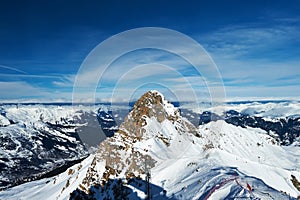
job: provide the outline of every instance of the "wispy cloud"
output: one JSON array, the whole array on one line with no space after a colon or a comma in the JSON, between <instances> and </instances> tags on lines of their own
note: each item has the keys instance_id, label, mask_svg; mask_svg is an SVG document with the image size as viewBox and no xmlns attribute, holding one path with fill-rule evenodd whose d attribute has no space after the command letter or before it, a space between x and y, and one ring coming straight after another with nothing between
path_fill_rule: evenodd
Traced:
<instances>
[{"instance_id":1,"label":"wispy cloud","mask_svg":"<svg viewBox=\"0 0 300 200\"><path fill-rule=\"evenodd\" d=\"M300 26L292 26L279 20L277 23L262 26L257 24L242 26L230 26L208 34L197 37L207 49L216 63L222 75L226 88L227 94L230 96L238 95L239 96L257 96L262 97L271 96L275 93L284 96L295 96L295 91L299 92L300 82L298 78L300 75L300 41L298 36L300 33Z\"/></svg>"},{"instance_id":2,"label":"wispy cloud","mask_svg":"<svg viewBox=\"0 0 300 200\"><path fill-rule=\"evenodd\" d=\"M71 101L73 87L80 75L79 90L80 101L92 101L90 94L93 93L98 100L128 101L136 90L146 90L149 85L159 88L173 94L174 99L178 98L186 100L193 98L194 92L199 96L209 96L208 86L219 86L219 82L213 79L211 56L217 65L226 87L227 94L231 97L238 96L257 96L261 97L272 96L276 93L279 96L295 96L295 93L300 93L300 67L300 38L300 27L290 25L294 19L285 19L269 26L263 26L255 24L240 26L229 26L210 33L193 36L197 41L207 49L210 55L194 53L195 46L187 46L177 38L169 38L165 35L157 35L151 36L160 38L164 46L174 50L176 49L177 55L163 50L146 49L129 52L122 54L111 63L101 63L117 52L122 52L126 46L132 46L131 41L117 42L104 47L105 53L98 57L96 51L90 54L95 56L90 60L85 60L83 64L88 66L87 70L82 70L77 74L73 73L57 74L31 74L13 67L1 66L2 70L0 74L1 85L0 90L4 98L31 98L33 94L42 98L56 98L65 97ZM201 67L200 73L193 68L192 64L187 62L184 58L195 60ZM112 90L118 91L118 96L112 96ZM146 41L135 40L143 46ZM109 65L106 71L102 71L105 64ZM2 72L8 69L9 73Z\"/></svg>"},{"instance_id":3,"label":"wispy cloud","mask_svg":"<svg viewBox=\"0 0 300 200\"><path fill-rule=\"evenodd\" d=\"M189 37L174 31L168 31L165 29L146 28L144 29L138 29L117 35L101 44L93 51L85 61L75 79L75 95L84 91L90 91L90 96L94 95L96 88L99 93L107 93L110 87L111 91L117 88L123 88L128 91L124 95L121 90L117 93L121 96L129 96L138 89L148 89L141 86L151 83L153 87L163 87L173 91L183 86L182 82L170 81L176 79L180 79L184 77L203 77L207 87L211 87L211 83L221 82L219 71L215 66L210 57L200 45ZM198 82L189 82L190 88L195 89L200 86Z\"/></svg>"},{"instance_id":4,"label":"wispy cloud","mask_svg":"<svg viewBox=\"0 0 300 200\"><path fill-rule=\"evenodd\" d=\"M43 100L48 101L52 101L55 99L63 99L60 97L65 97L66 101L70 101L72 95L71 92L72 90L67 91L62 87L66 88L67 87L58 83L69 82L69 88L72 88L73 84L74 83L70 83L72 78L68 75L52 74L30 74L22 70L19 70L18 68L1 65L0 69L2 68L0 75L0 85L1 101L9 101L26 102L29 100L39 102L43 99ZM60 89L56 89L50 85L51 81L56 82Z\"/></svg>"},{"instance_id":5,"label":"wispy cloud","mask_svg":"<svg viewBox=\"0 0 300 200\"><path fill-rule=\"evenodd\" d=\"M250 86L246 86L242 87L236 86L230 86L226 87L228 99L237 98L245 97L244 98L244 99L248 97L257 97L257 99L264 99L268 98L269 100L272 99L285 99L285 100L297 98L295 99L299 100L299 98L300 90L299 85L294 85L286 86L279 85L275 86L267 86L269 87L261 86L254 86L256 87ZM255 96L252 95L255 94Z\"/></svg>"},{"instance_id":6,"label":"wispy cloud","mask_svg":"<svg viewBox=\"0 0 300 200\"><path fill-rule=\"evenodd\" d=\"M300 31L299 27L291 26L277 25L269 27L253 25L254 26L233 26L224 28L204 36L199 37L199 39L212 55L221 56L224 58L238 58L242 56L247 56L243 59L261 59L263 58L268 59L267 55L271 52L275 52L278 48L287 49L293 47L288 43L292 42L299 41L299 36ZM255 58L250 56L256 54ZM257 54L263 52L265 53L260 55Z\"/></svg>"},{"instance_id":7,"label":"wispy cloud","mask_svg":"<svg viewBox=\"0 0 300 200\"><path fill-rule=\"evenodd\" d=\"M28 74L6 74L0 73L0 77L4 77L9 78L9 77L14 78L40 78L55 79L62 79L63 77L64 76L56 75L44 75Z\"/></svg>"},{"instance_id":8,"label":"wispy cloud","mask_svg":"<svg viewBox=\"0 0 300 200\"><path fill-rule=\"evenodd\" d=\"M66 88L70 88L73 87L74 82L75 78L76 75L72 74L66 74L68 75L64 75L59 78L59 79L52 81L52 84L55 86Z\"/></svg>"},{"instance_id":9,"label":"wispy cloud","mask_svg":"<svg viewBox=\"0 0 300 200\"><path fill-rule=\"evenodd\" d=\"M8 66L2 65L0 65L0 68L9 70L15 72L23 74L28 74L26 72L15 67Z\"/></svg>"},{"instance_id":10,"label":"wispy cloud","mask_svg":"<svg viewBox=\"0 0 300 200\"><path fill-rule=\"evenodd\" d=\"M0 82L1 99L10 99L25 98L42 97L49 96L49 93L40 88L36 87L33 86L25 82Z\"/></svg>"}]
</instances>

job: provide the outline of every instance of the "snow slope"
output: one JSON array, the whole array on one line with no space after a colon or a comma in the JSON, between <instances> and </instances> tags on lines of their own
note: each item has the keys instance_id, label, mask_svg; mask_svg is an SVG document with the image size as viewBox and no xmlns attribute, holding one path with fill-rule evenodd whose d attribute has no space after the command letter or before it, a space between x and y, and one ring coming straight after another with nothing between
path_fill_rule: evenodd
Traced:
<instances>
[{"instance_id":1,"label":"snow slope","mask_svg":"<svg viewBox=\"0 0 300 200\"><path fill-rule=\"evenodd\" d=\"M39 180L23 184L10 189L5 190L4 192L0 192L0 199L13 200L17 199L19 200L34 199L38 200L43 199L68 199L71 192L77 188L86 174L88 168L91 164L94 158L94 155L90 155L90 156L80 163L73 166L64 172L54 177Z\"/></svg>"},{"instance_id":2,"label":"snow slope","mask_svg":"<svg viewBox=\"0 0 300 200\"><path fill-rule=\"evenodd\" d=\"M251 102L229 102L224 105L220 106L211 107L210 104L204 104L199 105L189 104L183 104L181 107L192 111L199 114L203 113L205 111L212 111L222 117L224 110L226 111L230 110L234 110L240 113L245 114L252 116L262 117L268 119L280 118L293 117L300 117L300 101L278 101L280 102L265 101L261 102L257 101Z\"/></svg>"},{"instance_id":3,"label":"snow slope","mask_svg":"<svg viewBox=\"0 0 300 200\"><path fill-rule=\"evenodd\" d=\"M91 107L83 106L73 106L41 105L2 105L0 112L0 189L9 186L15 185L35 178L59 167L72 160L76 160L84 157L88 155L87 150L81 141L76 131L77 128L86 125L81 119L83 114L92 112Z\"/></svg>"},{"instance_id":4,"label":"snow slope","mask_svg":"<svg viewBox=\"0 0 300 200\"><path fill-rule=\"evenodd\" d=\"M71 199L80 198L93 198L100 199L109 198L118 199L126 196L130 199L143 199L147 197L147 188L150 188L150 194L153 199L277 199L295 199L300 196L300 192L292 182L292 175L300 181L300 149L296 146L282 147L262 129L237 127L220 120L203 125L197 128L180 115L176 108L166 102L163 96L155 91L150 91L141 97L127 117L117 133L100 144L97 154L88 158L78 165L71 167L73 175L66 175L71 174L69 169L65 172L53 178L31 182L0 192L0 199L42 199L49 195L48 199L69 199L71 194ZM150 183L145 182L146 177L150 178Z\"/></svg>"}]
</instances>

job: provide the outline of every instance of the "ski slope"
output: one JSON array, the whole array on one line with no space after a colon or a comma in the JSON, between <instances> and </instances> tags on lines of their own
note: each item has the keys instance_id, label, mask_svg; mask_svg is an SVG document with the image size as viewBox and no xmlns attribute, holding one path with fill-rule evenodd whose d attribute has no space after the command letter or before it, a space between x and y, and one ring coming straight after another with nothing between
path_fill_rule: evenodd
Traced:
<instances>
[{"instance_id":1,"label":"ski slope","mask_svg":"<svg viewBox=\"0 0 300 200\"><path fill-rule=\"evenodd\" d=\"M122 188L127 191L127 197L131 199L143 199L147 197L147 192L145 179L147 166L151 175L150 184L151 198L156 199L251 199L295 199L300 196L300 192L292 182L292 176L300 181L300 148L296 146L281 146L262 129L247 127L243 128L229 124L222 120L195 127L186 119L180 116L174 107L165 101L164 97L155 91L151 91L136 105L126 118L119 131L112 137L107 139L100 145L97 153L91 156L57 176L27 183L0 192L0 199L48 199L69 199L71 194L80 197L100 199L109 198L116 198L117 192Z\"/></svg>"}]
</instances>

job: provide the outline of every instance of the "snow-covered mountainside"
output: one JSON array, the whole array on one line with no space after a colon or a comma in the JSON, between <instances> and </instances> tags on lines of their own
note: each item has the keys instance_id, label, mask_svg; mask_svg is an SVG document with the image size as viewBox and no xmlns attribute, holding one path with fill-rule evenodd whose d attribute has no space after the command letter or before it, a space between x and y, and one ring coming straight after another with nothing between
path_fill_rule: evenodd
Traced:
<instances>
[{"instance_id":1,"label":"snow-covered mountainside","mask_svg":"<svg viewBox=\"0 0 300 200\"><path fill-rule=\"evenodd\" d=\"M264 100L262 101L243 101L227 102L225 110L230 111L228 110L233 110L246 115L254 116L258 117L262 117L266 119L283 118L291 118L300 117L300 101L282 100L273 101L271 100ZM213 112L220 116L224 114L224 105L215 105L213 108L210 103L202 102L200 106L188 103L181 105L182 108L191 110L196 113L200 114L206 111Z\"/></svg>"},{"instance_id":2,"label":"snow-covered mountainside","mask_svg":"<svg viewBox=\"0 0 300 200\"><path fill-rule=\"evenodd\" d=\"M205 124L211 121L215 121L223 119L228 123L232 124L236 126L247 127L259 128L265 130L268 134L276 139L282 145L300 145L300 117L295 117L273 118L268 118L256 116L252 116L244 113L240 113L234 110L229 110L224 113L224 115L220 116L216 114L207 111L203 112L200 116L199 124Z\"/></svg>"},{"instance_id":3,"label":"snow-covered mountainside","mask_svg":"<svg viewBox=\"0 0 300 200\"><path fill-rule=\"evenodd\" d=\"M259 128L265 130L268 134L276 139L282 145L300 145L300 101L259 101L257 102L228 102L226 105L210 107L210 105L204 103L200 106L189 104L185 104L181 106L181 109L185 111L183 115L193 122L193 124L198 124L202 125L211 122L211 121L224 120L228 123L237 126Z\"/></svg>"},{"instance_id":4,"label":"snow-covered mountainside","mask_svg":"<svg viewBox=\"0 0 300 200\"><path fill-rule=\"evenodd\" d=\"M77 128L87 124L81 119L84 114L90 114L90 108L81 106L73 107L71 106L65 107L49 105L48 106L40 105L6 105L1 107L0 114L0 189L18 184L44 176L49 172L58 168L64 165L70 165L74 163L73 161L86 157L88 154L87 150L81 141L76 131Z\"/></svg>"},{"instance_id":5,"label":"snow-covered mountainside","mask_svg":"<svg viewBox=\"0 0 300 200\"><path fill-rule=\"evenodd\" d=\"M234 126L222 120L212 122L196 127L185 118L181 116L179 110L165 100L164 96L156 91L150 91L143 95L136 103L115 134L101 143L96 154L91 155L80 163L70 168L63 173L56 176L23 184L0 192L0 199L59 199L144 199L148 197L152 199L295 199L300 195L300 148L296 146L282 146L264 130L257 128Z\"/></svg>"}]
</instances>

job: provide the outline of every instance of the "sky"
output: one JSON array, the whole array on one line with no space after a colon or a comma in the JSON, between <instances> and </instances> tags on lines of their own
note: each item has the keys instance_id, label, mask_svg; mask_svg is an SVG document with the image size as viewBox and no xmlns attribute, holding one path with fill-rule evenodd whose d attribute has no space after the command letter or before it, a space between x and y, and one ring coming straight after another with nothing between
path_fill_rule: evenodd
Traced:
<instances>
[{"instance_id":1,"label":"sky","mask_svg":"<svg viewBox=\"0 0 300 200\"><path fill-rule=\"evenodd\" d=\"M200 44L205 49L199 57L208 54L221 77L227 99L300 99L300 1L240 1L236 0L204 1L77 1L65 0L61 1L15 0L1 0L0 7L0 102L51 101L71 101L74 95L74 85L77 80L84 80L83 87L78 90L80 101L89 101L94 98L98 101L124 101L135 98L145 91L153 88L167 93L174 100L193 100L192 95L196 93L197 98L210 96L210 89L214 87L214 81L201 68L200 73L178 55L158 49L140 49L119 56L100 77L95 72L101 68L104 60L114 49L118 50L131 43L111 43L100 51L101 44L115 35L133 29L145 27L158 27L173 30L188 36ZM172 40L167 36L159 36L163 45L180 50L187 55L192 55L194 50L178 39ZM93 57L98 58L86 72L82 69ZM78 74L85 74L83 79L78 78ZM148 41L144 40L140 45L146 45ZM90 95L90 90L94 92L95 98Z\"/></svg>"}]
</instances>

